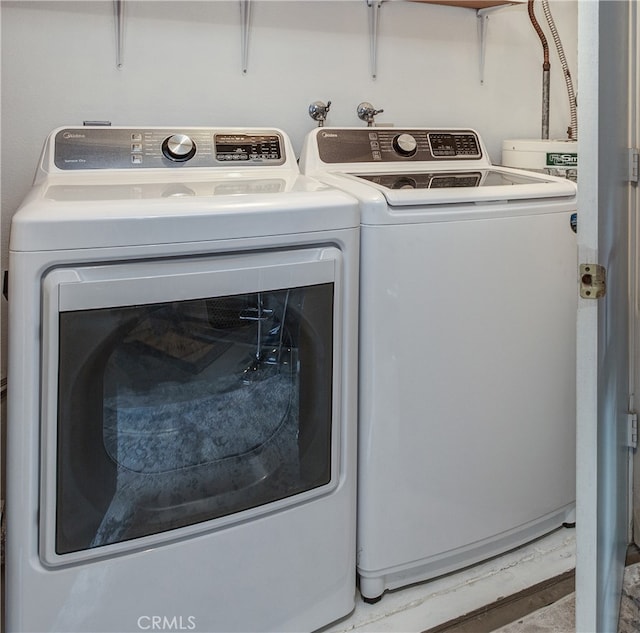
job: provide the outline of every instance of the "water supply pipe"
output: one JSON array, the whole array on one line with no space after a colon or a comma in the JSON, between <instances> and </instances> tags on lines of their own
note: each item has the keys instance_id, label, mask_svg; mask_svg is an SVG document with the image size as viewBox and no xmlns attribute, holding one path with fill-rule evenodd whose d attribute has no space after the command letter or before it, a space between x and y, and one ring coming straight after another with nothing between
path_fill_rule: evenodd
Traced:
<instances>
[{"instance_id":1,"label":"water supply pipe","mask_svg":"<svg viewBox=\"0 0 640 633\"><path fill-rule=\"evenodd\" d=\"M549 139L549 119L550 99L549 95L550 89L550 73L549 50L548 44L544 33L535 16L534 9L534 0L528 0L528 12L530 20L540 39L543 49L543 77L542 100L542 139Z\"/></svg>"},{"instance_id":2,"label":"water supply pipe","mask_svg":"<svg viewBox=\"0 0 640 633\"><path fill-rule=\"evenodd\" d=\"M578 133L577 118L577 103L574 91L571 75L560 38L554 21L551 13L548 0L542 0L542 7L554 41L565 79L569 101L570 113L570 126L567 131L569 140L577 140Z\"/></svg>"}]
</instances>

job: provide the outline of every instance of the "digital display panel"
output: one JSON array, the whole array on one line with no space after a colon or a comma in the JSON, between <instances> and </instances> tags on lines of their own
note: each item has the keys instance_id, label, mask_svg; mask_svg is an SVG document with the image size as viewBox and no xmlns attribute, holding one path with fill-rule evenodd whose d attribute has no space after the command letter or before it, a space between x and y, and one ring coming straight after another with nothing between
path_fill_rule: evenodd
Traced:
<instances>
[{"instance_id":1,"label":"digital display panel","mask_svg":"<svg viewBox=\"0 0 640 633\"><path fill-rule=\"evenodd\" d=\"M453 134L429 134L429 140L431 147L432 156L456 156L456 148Z\"/></svg>"},{"instance_id":2,"label":"digital display panel","mask_svg":"<svg viewBox=\"0 0 640 633\"><path fill-rule=\"evenodd\" d=\"M258 136L250 135L216 135L215 140L215 155L217 160L222 161L247 161L252 159L273 160L279 160L282 158L280 141L278 137L274 135L262 135Z\"/></svg>"}]
</instances>

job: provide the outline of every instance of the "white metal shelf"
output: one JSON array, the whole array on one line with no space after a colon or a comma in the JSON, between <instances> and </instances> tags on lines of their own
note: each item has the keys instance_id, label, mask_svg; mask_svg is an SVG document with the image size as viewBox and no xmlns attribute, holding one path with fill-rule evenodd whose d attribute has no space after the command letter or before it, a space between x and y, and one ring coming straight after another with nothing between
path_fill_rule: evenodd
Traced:
<instances>
[{"instance_id":1,"label":"white metal shelf","mask_svg":"<svg viewBox=\"0 0 640 633\"><path fill-rule=\"evenodd\" d=\"M427 4L434 4L458 7L475 10L478 22L479 68L481 85L484 81L484 71L488 18L491 13L506 7L524 3L525 0L407 0ZM377 49L379 14L382 4L390 0L365 0L369 10L370 61L371 65L371 75L374 80L377 76Z\"/></svg>"}]
</instances>

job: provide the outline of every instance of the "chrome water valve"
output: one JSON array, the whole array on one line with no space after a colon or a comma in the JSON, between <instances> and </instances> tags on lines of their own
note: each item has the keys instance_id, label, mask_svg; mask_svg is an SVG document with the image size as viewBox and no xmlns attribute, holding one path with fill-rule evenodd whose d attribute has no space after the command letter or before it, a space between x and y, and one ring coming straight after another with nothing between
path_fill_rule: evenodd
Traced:
<instances>
[{"instance_id":1,"label":"chrome water valve","mask_svg":"<svg viewBox=\"0 0 640 633\"><path fill-rule=\"evenodd\" d=\"M374 117L378 114L385 111L382 109L376 110L369 102L363 102L358 105L357 110L357 114L360 119L367 122L367 126L370 127L374 126Z\"/></svg>"},{"instance_id":2,"label":"chrome water valve","mask_svg":"<svg viewBox=\"0 0 640 633\"><path fill-rule=\"evenodd\" d=\"M328 113L331 105L331 101L327 101L327 105L320 101L314 101L309 107L309 114L311 118L318 122L318 127L323 127Z\"/></svg>"}]
</instances>

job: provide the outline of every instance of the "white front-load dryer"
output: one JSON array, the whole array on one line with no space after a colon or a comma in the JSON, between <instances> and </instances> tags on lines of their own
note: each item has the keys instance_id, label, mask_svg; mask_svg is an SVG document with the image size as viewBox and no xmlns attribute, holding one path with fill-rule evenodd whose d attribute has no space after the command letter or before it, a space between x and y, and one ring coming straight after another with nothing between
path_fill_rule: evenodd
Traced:
<instances>
[{"instance_id":1,"label":"white front-load dryer","mask_svg":"<svg viewBox=\"0 0 640 633\"><path fill-rule=\"evenodd\" d=\"M386 590L429 579L494 556L572 522L575 504L575 338L578 278L575 226L576 186L568 180L492 165L478 132L468 129L409 128L319 128L307 136L300 161L302 171L355 196L360 200L361 232L359 407L358 569L361 595L373 602Z\"/></svg>"},{"instance_id":2,"label":"white front-load dryer","mask_svg":"<svg viewBox=\"0 0 640 633\"><path fill-rule=\"evenodd\" d=\"M289 139L278 129L204 128L181 129L81 127L57 129L48 137L33 188L13 218L10 251L6 602L6 632L123 632L152 630L235 631L312 631L346 614L353 608L355 591L356 379L359 216L356 202L344 193L300 175Z\"/></svg>"}]
</instances>

